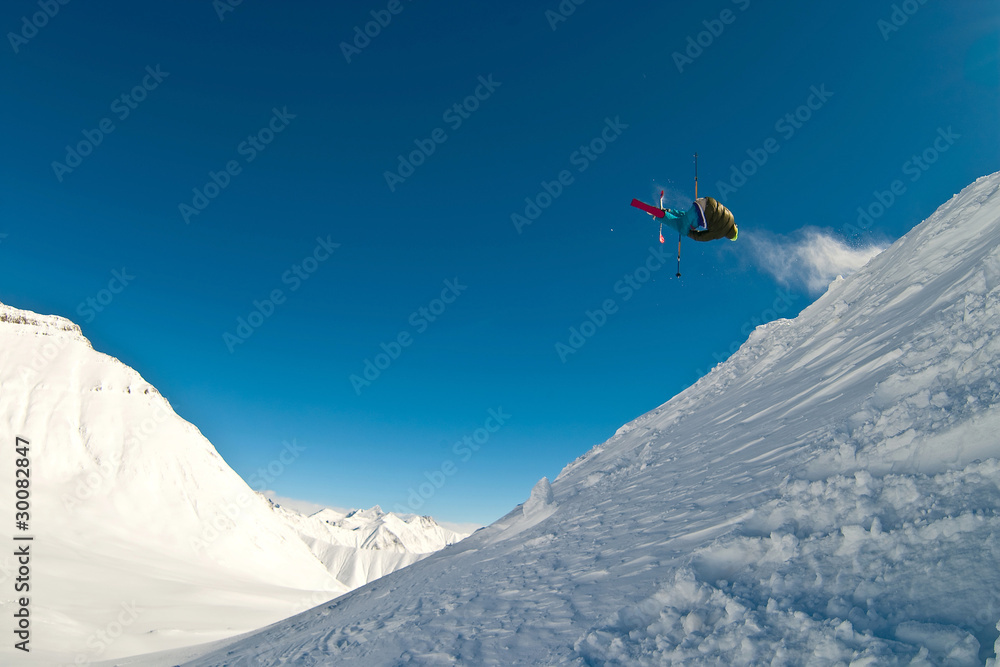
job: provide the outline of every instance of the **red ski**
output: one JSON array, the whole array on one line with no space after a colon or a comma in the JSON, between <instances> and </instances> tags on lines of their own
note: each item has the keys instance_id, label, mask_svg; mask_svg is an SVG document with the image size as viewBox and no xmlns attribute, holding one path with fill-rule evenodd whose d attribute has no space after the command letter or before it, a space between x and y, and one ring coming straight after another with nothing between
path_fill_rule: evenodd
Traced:
<instances>
[{"instance_id":1,"label":"red ski","mask_svg":"<svg viewBox=\"0 0 1000 667\"><path fill-rule=\"evenodd\" d=\"M663 209L640 201L637 199L633 199L631 203L632 206L644 211L657 218L663 218L665 214Z\"/></svg>"},{"instance_id":2,"label":"red ski","mask_svg":"<svg viewBox=\"0 0 1000 667\"><path fill-rule=\"evenodd\" d=\"M644 211L648 213L656 219L661 219L660 225L659 236L660 244L665 242L662 231L663 224L662 220L665 216L665 210L663 207L664 191L661 190L660 197L660 206L658 207L647 204L639 200L634 198L631 203L632 206Z\"/></svg>"}]
</instances>

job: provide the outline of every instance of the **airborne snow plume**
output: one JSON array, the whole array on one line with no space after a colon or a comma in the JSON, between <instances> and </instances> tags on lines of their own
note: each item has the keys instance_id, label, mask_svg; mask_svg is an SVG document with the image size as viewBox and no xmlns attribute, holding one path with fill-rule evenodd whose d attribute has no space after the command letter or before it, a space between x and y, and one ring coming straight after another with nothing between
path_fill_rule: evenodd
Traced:
<instances>
[{"instance_id":1,"label":"airborne snow plume","mask_svg":"<svg viewBox=\"0 0 1000 667\"><path fill-rule=\"evenodd\" d=\"M677 397L619 429L616 435L566 466L555 480L538 482L522 506L462 542L338 599L236 640L208 648L198 657L174 655L120 664L219 667L352 664L365 665L984 665L1000 644L1000 330L1000 176L998 172L969 186L890 248L828 291L796 318L761 325L735 355Z\"/></svg>"},{"instance_id":2,"label":"airborne snow plume","mask_svg":"<svg viewBox=\"0 0 1000 667\"><path fill-rule=\"evenodd\" d=\"M746 235L746 242L755 258L754 262L758 268L770 274L784 286L802 285L812 294L822 293L837 276L848 277L885 249L884 245L870 245L854 247L826 231L808 227L795 238L781 237L767 234L755 233Z\"/></svg>"}]
</instances>

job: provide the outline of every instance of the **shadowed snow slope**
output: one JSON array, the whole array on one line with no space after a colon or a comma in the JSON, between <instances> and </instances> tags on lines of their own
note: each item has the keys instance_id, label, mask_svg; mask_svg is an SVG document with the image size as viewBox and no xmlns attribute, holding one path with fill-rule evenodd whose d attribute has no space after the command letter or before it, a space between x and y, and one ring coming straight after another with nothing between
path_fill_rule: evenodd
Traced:
<instances>
[{"instance_id":1,"label":"shadowed snow slope","mask_svg":"<svg viewBox=\"0 0 1000 667\"><path fill-rule=\"evenodd\" d=\"M356 591L196 658L189 665L322 665L709 664L980 664L992 658L1000 619L1000 408L1000 173L975 182L849 279L838 281L794 321L778 321L759 328L733 357L673 400L623 427L615 436L566 467L554 482L540 481L525 505L455 546Z\"/></svg>"}]
</instances>

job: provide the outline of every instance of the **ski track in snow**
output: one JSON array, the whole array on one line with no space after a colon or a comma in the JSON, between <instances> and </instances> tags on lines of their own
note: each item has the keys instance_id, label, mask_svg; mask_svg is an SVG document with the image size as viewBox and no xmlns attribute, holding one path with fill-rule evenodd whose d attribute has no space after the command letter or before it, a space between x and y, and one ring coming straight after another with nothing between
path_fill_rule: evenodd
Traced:
<instances>
[{"instance_id":1,"label":"ski track in snow","mask_svg":"<svg viewBox=\"0 0 1000 667\"><path fill-rule=\"evenodd\" d=\"M1000 642L1000 435L1000 173L976 181L852 277L837 282L797 318L762 325L733 357L668 403L622 427L615 436L568 465L555 481L541 480L525 503L488 528L407 568L339 598L252 634L199 649L115 662L121 665L255 666L260 665L759 665L992 665Z\"/></svg>"}]
</instances>

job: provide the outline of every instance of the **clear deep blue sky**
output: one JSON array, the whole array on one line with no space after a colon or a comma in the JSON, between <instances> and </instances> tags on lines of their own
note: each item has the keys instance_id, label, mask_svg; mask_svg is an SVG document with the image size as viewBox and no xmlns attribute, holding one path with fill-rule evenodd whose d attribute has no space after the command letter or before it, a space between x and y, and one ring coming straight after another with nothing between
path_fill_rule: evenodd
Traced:
<instances>
[{"instance_id":1,"label":"clear deep blue sky","mask_svg":"<svg viewBox=\"0 0 1000 667\"><path fill-rule=\"evenodd\" d=\"M992 0L948 2L893 2L771 3L751 0L674 3L585 1L564 21L554 19L558 0L493 3L245 1L223 13L209 0L158 3L70 1L48 19L36 0L12 0L0 11L4 140L0 222L0 302L74 319L97 349L119 358L159 388L181 415L199 427L241 476L285 496L338 506L401 509L424 482L445 480L416 510L452 521L491 522L526 497L532 485L613 434L618 426L671 398L743 341L751 324L776 316L774 301L785 297L789 317L816 298L795 285L789 294L754 261L747 238L794 238L806 226L856 241L897 239L972 180L1000 168L999 7ZM674 278L675 238L668 236L667 263L635 292L617 282L646 265L657 229L628 203L668 186L675 205L688 204L694 192L692 153L700 152L700 195L710 195L769 140L774 153L726 198L742 230L737 243L684 244L683 278ZM564 364L555 348L610 298L616 311ZM411 344L360 394L349 379L401 334ZM565 170L562 192L520 234L511 218ZM896 179L906 190L860 234L846 226ZM401 11L347 62L341 44L388 7ZM246 340L223 339L276 289L283 299ZM399 159L436 137L435 150L402 182L386 183ZM509 418L474 452L453 444L476 433L500 407ZM196 215L181 215L211 177L228 184ZM128 284L98 313L86 299L107 300L123 267ZM326 261L311 263L318 238L339 245ZM305 450L281 467L282 441L293 440ZM455 279L463 287L449 305L432 301ZM253 475L269 464L282 474L264 481ZM906 163L930 148L927 170ZM775 124L796 110L806 122ZM478 92L464 112L452 107ZM85 157L66 156L83 141ZM441 312L432 323L419 308Z\"/></svg>"}]
</instances>

